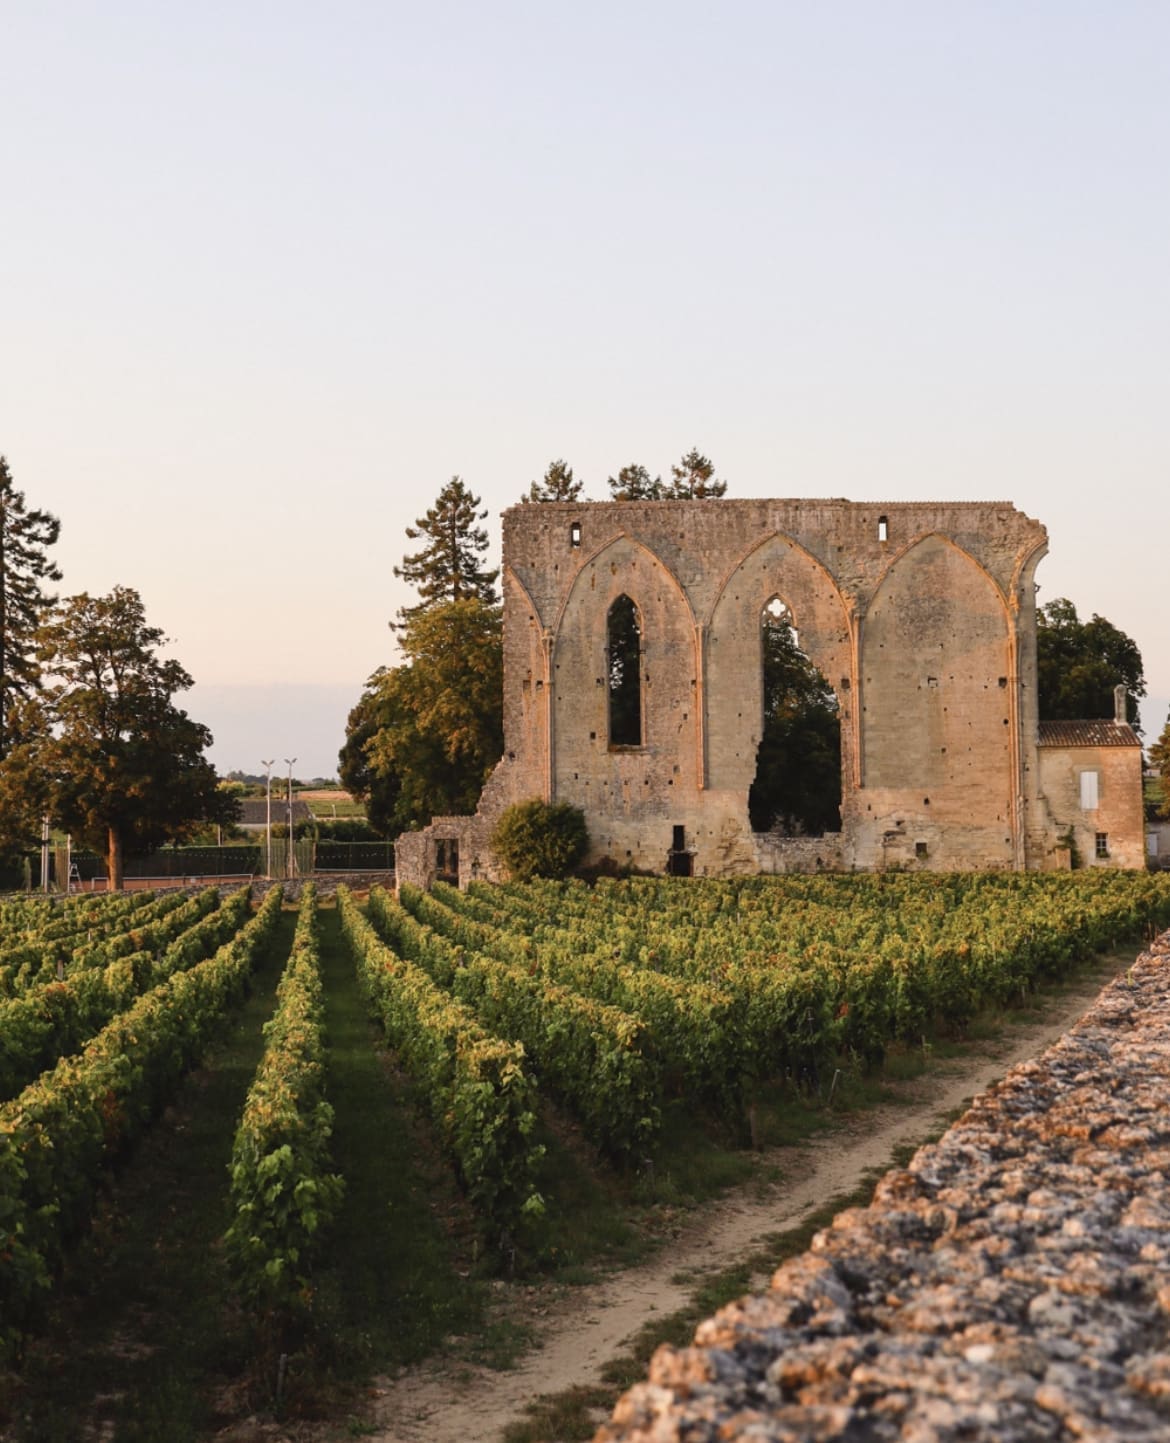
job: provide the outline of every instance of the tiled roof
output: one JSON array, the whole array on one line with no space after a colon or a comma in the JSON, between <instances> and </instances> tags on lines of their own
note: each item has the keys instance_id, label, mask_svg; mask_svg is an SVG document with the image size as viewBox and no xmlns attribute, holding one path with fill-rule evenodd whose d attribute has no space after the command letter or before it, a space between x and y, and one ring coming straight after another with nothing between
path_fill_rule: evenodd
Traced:
<instances>
[{"instance_id":1,"label":"tiled roof","mask_svg":"<svg viewBox=\"0 0 1170 1443\"><path fill-rule=\"evenodd\" d=\"M1140 741L1130 724L1108 720L1077 720L1073 721L1043 721L1039 723L1039 745L1046 747L1140 747Z\"/></svg>"}]
</instances>

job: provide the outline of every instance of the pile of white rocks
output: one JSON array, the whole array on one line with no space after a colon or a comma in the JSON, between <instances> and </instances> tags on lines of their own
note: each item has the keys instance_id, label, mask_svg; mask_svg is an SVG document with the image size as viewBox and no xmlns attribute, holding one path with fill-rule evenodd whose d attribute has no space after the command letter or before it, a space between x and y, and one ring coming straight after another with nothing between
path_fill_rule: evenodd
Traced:
<instances>
[{"instance_id":1,"label":"pile of white rocks","mask_svg":"<svg viewBox=\"0 0 1170 1443\"><path fill-rule=\"evenodd\" d=\"M626 1393L595 1443L888 1443L1032 1443L1036 1440L1170 1440L1170 936L1168 932L1102 995L1078 1025L1037 1060L1017 1067L977 1101L937 1144L922 1148L907 1168L886 1175L868 1208L847 1210L814 1239L810 1252L778 1269L766 1294L743 1299L700 1326L691 1349L659 1349L646 1382Z\"/></svg>"}]
</instances>

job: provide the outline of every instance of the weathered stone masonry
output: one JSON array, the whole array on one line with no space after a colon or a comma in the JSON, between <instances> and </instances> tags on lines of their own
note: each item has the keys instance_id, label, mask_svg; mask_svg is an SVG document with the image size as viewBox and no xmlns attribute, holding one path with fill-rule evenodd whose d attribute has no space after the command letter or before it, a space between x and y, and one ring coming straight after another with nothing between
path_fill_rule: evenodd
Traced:
<instances>
[{"instance_id":1,"label":"weathered stone masonry","mask_svg":"<svg viewBox=\"0 0 1170 1443\"><path fill-rule=\"evenodd\" d=\"M442 819L448 833L458 833L459 878L496 875L487 841L495 818L509 803L534 797L578 804L586 812L594 856L661 872L681 849L695 875L835 868L1042 868L1067 864L1070 818L1054 815L1042 785L1036 691L1035 571L1048 546L1045 528L1007 503L854 503L844 500L708 500L704 501L525 504L509 509L503 519L506 754L486 787L476 819ZM839 835L789 841L752 834L746 808L763 724L761 614L773 597L786 604L804 649L836 691L842 722L842 821ZM641 630L641 745L612 746L609 738L607 616L622 595L635 603ZM1132 786L1140 804L1140 746L1123 723L1112 736L1110 797ZM434 839L421 833L398 847L402 875L426 885L434 873ZM1139 828L1133 839L1114 830L1103 858L1092 848L1085 862L1141 866L1145 847ZM1059 764L1050 745L1047 772L1067 792L1072 772L1097 762ZM1104 829L1077 815L1083 841Z\"/></svg>"},{"instance_id":2,"label":"weathered stone masonry","mask_svg":"<svg viewBox=\"0 0 1170 1443\"><path fill-rule=\"evenodd\" d=\"M702 1325L690 1349L659 1349L648 1380L625 1395L596 1443L980 1443L1037 1443L1041 1440L1148 1443L1170 1438L1170 974L1170 934L1165 934L1059 1043L982 1096L938 1144L922 1148L906 1170L887 1174L869 1207L845 1212L815 1238L810 1252L778 1269L768 1293L743 1299Z\"/></svg>"}]
</instances>

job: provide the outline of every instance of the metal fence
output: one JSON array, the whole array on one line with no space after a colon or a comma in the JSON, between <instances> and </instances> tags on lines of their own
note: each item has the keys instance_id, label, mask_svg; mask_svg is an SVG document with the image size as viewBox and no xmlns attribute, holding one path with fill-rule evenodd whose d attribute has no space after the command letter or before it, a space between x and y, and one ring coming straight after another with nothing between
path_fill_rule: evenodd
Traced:
<instances>
[{"instance_id":1,"label":"metal fence","mask_svg":"<svg viewBox=\"0 0 1170 1443\"><path fill-rule=\"evenodd\" d=\"M177 883L204 877L265 877L311 876L317 872L378 872L394 870L394 844L388 841L347 842L306 838L294 842L291 860L287 838L272 838L270 856L264 843L241 846L168 847L144 856L127 856L122 864L125 881L173 881ZM63 892L69 887L86 888L105 881L108 875L106 856L54 844L48 855L49 889ZM42 889L40 849L16 859L0 873L0 890Z\"/></svg>"}]
</instances>

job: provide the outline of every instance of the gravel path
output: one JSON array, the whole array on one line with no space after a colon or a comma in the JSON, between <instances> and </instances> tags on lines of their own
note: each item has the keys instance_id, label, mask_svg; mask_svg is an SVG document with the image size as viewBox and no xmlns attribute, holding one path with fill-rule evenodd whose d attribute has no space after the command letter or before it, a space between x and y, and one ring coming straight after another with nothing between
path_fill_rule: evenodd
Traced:
<instances>
[{"instance_id":1,"label":"gravel path","mask_svg":"<svg viewBox=\"0 0 1170 1443\"><path fill-rule=\"evenodd\" d=\"M817 1236L809 1253L780 1267L767 1293L741 1300L699 1327L694 1348L658 1351L646 1382L625 1395L597 1443L895 1443L1030 1443L1036 1440L1166 1440L1170 1432L1170 946L1169 932L1104 992L1084 1019L1039 1058L1021 1064L975 1103L937 1144L920 1149L908 1168L886 1174L869 1208L848 1210Z\"/></svg>"},{"instance_id":2,"label":"gravel path","mask_svg":"<svg viewBox=\"0 0 1170 1443\"><path fill-rule=\"evenodd\" d=\"M853 1190L867 1172L887 1167L895 1148L915 1145L938 1131L939 1123L1019 1062L1036 1056L1065 1032L1096 999L1103 979L1099 976L1048 1005L1042 1022L1009 1028L1000 1044L958 1061L940 1064L913 1089L913 1101L865 1113L846 1128L780 1160L787 1180L760 1198L730 1200L709 1210L649 1264L614 1275L596 1286L576 1289L542 1307L543 1345L509 1373L463 1368L453 1378L450 1362L436 1361L379 1385L374 1438L388 1443L492 1443L536 1396L598 1381L601 1368L644 1323L657 1314L671 1313L688 1301L694 1284L682 1287L671 1280L682 1271L722 1269L758 1250L765 1237L794 1225L830 1197ZM630 1432L629 1439L652 1436Z\"/></svg>"}]
</instances>

